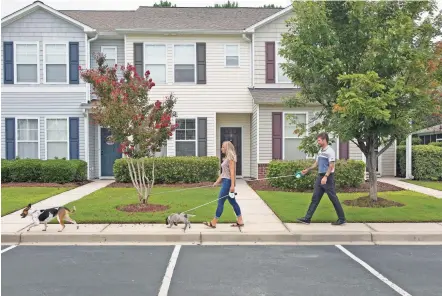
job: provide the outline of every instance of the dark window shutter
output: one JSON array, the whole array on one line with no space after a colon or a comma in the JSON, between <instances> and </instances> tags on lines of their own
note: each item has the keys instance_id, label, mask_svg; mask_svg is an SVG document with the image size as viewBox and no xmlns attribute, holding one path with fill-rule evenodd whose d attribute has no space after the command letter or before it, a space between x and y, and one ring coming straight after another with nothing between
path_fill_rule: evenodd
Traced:
<instances>
[{"instance_id":1,"label":"dark window shutter","mask_svg":"<svg viewBox=\"0 0 442 296\"><path fill-rule=\"evenodd\" d=\"M339 142L339 159L344 159L348 160L349 158L349 143L348 141L346 142Z\"/></svg>"},{"instance_id":2,"label":"dark window shutter","mask_svg":"<svg viewBox=\"0 0 442 296\"><path fill-rule=\"evenodd\" d=\"M266 42L265 45L266 68L266 83L275 83L275 42Z\"/></svg>"},{"instance_id":3,"label":"dark window shutter","mask_svg":"<svg viewBox=\"0 0 442 296\"><path fill-rule=\"evenodd\" d=\"M79 84L79 42L69 42L69 83L72 84Z\"/></svg>"},{"instance_id":4,"label":"dark window shutter","mask_svg":"<svg viewBox=\"0 0 442 296\"><path fill-rule=\"evenodd\" d=\"M143 64L144 56L143 52L144 48L143 47L143 43L134 43L134 63L136 71L136 72L139 76L144 77Z\"/></svg>"},{"instance_id":5,"label":"dark window shutter","mask_svg":"<svg viewBox=\"0 0 442 296\"><path fill-rule=\"evenodd\" d=\"M206 43L196 43L196 47L197 67L197 84L206 84Z\"/></svg>"},{"instance_id":6,"label":"dark window shutter","mask_svg":"<svg viewBox=\"0 0 442 296\"><path fill-rule=\"evenodd\" d=\"M198 120L197 124L198 130L198 156L207 156L207 118L205 117L199 117Z\"/></svg>"},{"instance_id":7,"label":"dark window shutter","mask_svg":"<svg viewBox=\"0 0 442 296\"><path fill-rule=\"evenodd\" d=\"M79 159L79 142L80 138L79 135L79 118L77 117L70 117L69 120L69 155L70 159Z\"/></svg>"},{"instance_id":8,"label":"dark window shutter","mask_svg":"<svg viewBox=\"0 0 442 296\"><path fill-rule=\"evenodd\" d=\"M6 159L11 160L11 159L15 159L16 154L15 151L15 118L5 118L5 127L6 153Z\"/></svg>"},{"instance_id":9,"label":"dark window shutter","mask_svg":"<svg viewBox=\"0 0 442 296\"><path fill-rule=\"evenodd\" d=\"M282 147L283 143L282 126L282 112L272 112L272 159L282 159Z\"/></svg>"},{"instance_id":10,"label":"dark window shutter","mask_svg":"<svg viewBox=\"0 0 442 296\"><path fill-rule=\"evenodd\" d=\"M3 51L4 55L3 59L4 65L3 64L4 71L3 76L4 74L4 84L14 84L14 51L13 42L4 42L3 45Z\"/></svg>"}]
</instances>

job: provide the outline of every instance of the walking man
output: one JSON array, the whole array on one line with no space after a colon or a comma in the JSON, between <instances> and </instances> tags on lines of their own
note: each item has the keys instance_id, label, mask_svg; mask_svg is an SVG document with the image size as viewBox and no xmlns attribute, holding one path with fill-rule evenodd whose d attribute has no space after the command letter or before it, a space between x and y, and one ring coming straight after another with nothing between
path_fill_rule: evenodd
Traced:
<instances>
[{"instance_id":1,"label":"walking man","mask_svg":"<svg viewBox=\"0 0 442 296\"><path fill-rule=\"evenodd\" d=\"M302 171L302 175L306 175L311 170L318 167L318 175L315 182L314 189L311 202L305 217L297 219L300 223L309 224L314 213L321 200L324 193L326 192L333 205L338 216L338 220L331 225L341 225L346 223L344 212L342 207L336 194L334 174L335 168L335 152L332 147L328 145L329 138L327 133L320 133L317 137L317 142L321 148L320 149L315 163L310 167Z\"/></svg>"}]
</instances>

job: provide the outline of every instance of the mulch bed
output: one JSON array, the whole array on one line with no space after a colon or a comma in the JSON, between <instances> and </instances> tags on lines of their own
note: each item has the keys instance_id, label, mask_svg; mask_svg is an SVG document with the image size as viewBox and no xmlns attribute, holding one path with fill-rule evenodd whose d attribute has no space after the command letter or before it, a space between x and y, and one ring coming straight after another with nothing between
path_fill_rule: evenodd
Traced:
<instances>
[{"instance_id":1,"label":"mulch bed","mask_svg":"<svg viewBox=\"0 0 442 296\"><path fill-rule=\"evenodd\" d=\"M160 212L165 211L170 208L168 206L156 204L129 204L131 205L118 206L117 209L118 210L132 213L141 212Z\"/></svg>"},{"instance_id":2,"label":"mulch bed","mask_svg":"<svg viewBox=\"0 0 442 296\"><path fill-rule=\"evenodd\" d=\"M199 183L185 183L165 184L154 184L154 188L178 188L176 187L183 188L188 188L204 186L208 186L213 185L213 182L201 182ZM106 187L126 188L132 188L134 187L132 183L124 183L114 182L110 184Z\"/></svg>"},{"instance_id":3,"label":"mulch bed","mask_svg":"<svg viewBox=\"0 0 442 296\"><path fill-rule=\"evenodd\" d=\"M2 189L4 187L58 187L56 188L65 187L78 187L89 183L92 181L84 181L86 182L66 183L62 184L56 183L43 183L23 182L16 182L2 183L1 185Z\"/></svg>"},{"instance_id":4,"label":"mulch bed","mask_svg":"<svg viewBox=\"0 0 442 296\"><path fill-rule=\"evenodd\" d=\"M248 184L253 190L258 191L258 190L263 191L274 191L295 192L305 192L310 193L314 191L312 190L283 189L271 186L266 180L262 180L258 181L247 181ZM369 192L369 184L370 183L366 182L360 185L362 186L351 188L353 187L345 188L337 188L338 193L346 193L365 192ZM377 182L378 186L378 192L395 191L403 191L404 189L387 183Z\"/></svg>"},{"instance_id":5,"label":"mulch bed","mask_svg":"<svg viewBox=\"0 0 442 296\"><path fill-rule=\"evenodd\" d=\"M343 201L344 204L348 206L358 207L377 208L396 207L400 207L404 206L404 204L390 200L384 199L379 197L378 196L377 201L372 201L370 197L369 196L365 196L352 200L347 200Z\"/></svg>"}]
</instances>

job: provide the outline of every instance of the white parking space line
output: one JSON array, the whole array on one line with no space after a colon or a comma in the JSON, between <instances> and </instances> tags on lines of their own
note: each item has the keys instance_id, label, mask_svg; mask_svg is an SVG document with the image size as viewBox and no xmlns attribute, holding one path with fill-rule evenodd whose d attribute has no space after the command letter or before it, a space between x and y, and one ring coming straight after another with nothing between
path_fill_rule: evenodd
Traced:
<instances>
[{"instance_id":1,"label":"white parking space line","mask_svg":"<svg viewBox=\"0 0 442 296\"><path fill-rule=\"evenodd\" d=\"M394 290L399 294L403 296L413 296L392 282L384 276L369 265L342 246L340 245L336 245L336 247L342 251L345 254L361 265L371 273Z\"/></svg>"},{"instance_id":2,"label":"white parking space line","mask_svg":"<svg viewBox=\"0 0 442 296\"><path fill-rule=\"evenodd\" d=\"M1 254L3 254L3 253L8 251L18 246L16 245L12 245L8 247L2 250L1 249Z\"/></svg>"},{"instance_id":3,"label":"white parking space line","mask_svg":"<svg viewBox=\"0 0 442 296\"><path fill-rule=\"evenodd\" d=\"M178 258L181 247L181 245L176 245L173 251L165 274L159 292L158 296L167 296L175 266Z\"/></svg>"}]
</instances>

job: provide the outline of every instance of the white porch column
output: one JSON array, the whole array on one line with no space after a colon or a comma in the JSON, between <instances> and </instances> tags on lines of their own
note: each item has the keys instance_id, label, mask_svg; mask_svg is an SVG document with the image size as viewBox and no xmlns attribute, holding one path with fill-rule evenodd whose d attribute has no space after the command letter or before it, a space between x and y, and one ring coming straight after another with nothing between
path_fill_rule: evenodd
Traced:
<instances>
[{"instance_id":1,"label":"white porch column","mask_svg":"<svg viewBox=\"0 0 442 296\"><path fill-rule=\"evenodd\" d=\"M406 140L406 174L405 178L407 179L411 179L413 178L412 173L412 134L409 134Z\"/></svg>"}]
</instances>

